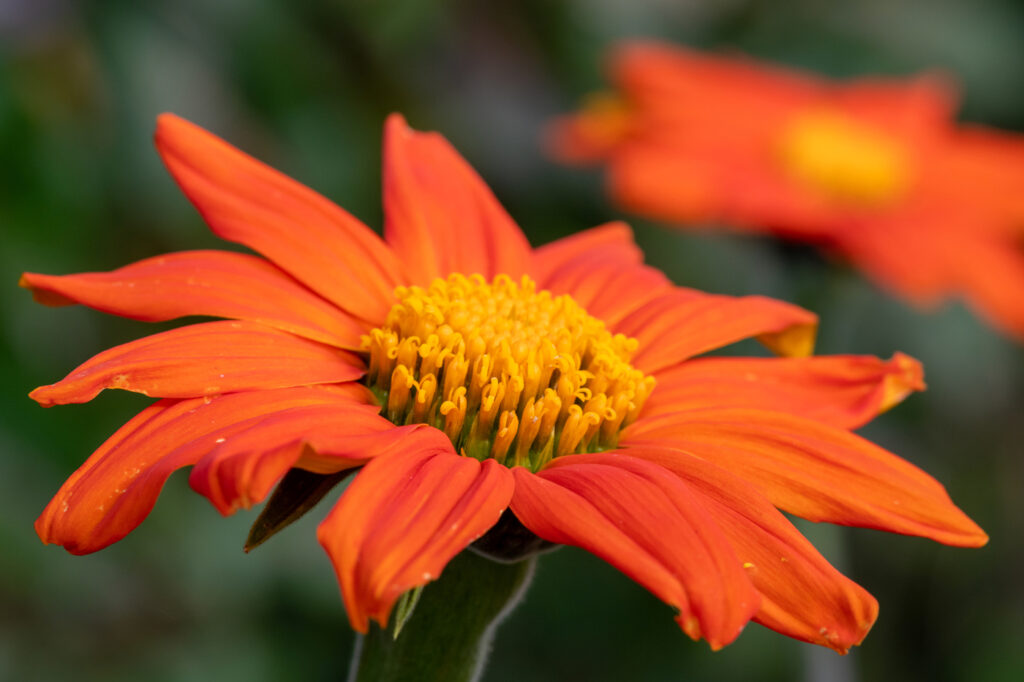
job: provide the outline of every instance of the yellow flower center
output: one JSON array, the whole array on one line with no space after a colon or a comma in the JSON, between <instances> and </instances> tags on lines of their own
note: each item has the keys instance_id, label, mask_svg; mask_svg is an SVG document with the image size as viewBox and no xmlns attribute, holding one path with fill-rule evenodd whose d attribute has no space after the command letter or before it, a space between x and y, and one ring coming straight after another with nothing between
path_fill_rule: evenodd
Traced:
<instances>
[{"instance_id":1,"label":"yellow flower center","mask_svg":"<svg viewBox=\"0 0 1024 682\"><path fill-rule=\"evenodd\" d=\"M910 180L911 171L905 148L895 139L840 114L824 111L816 111L799 116L788 126L782 137L779 151L786 170L797 180L813 187L833 199L857 206L876 206L890 202L904 192Z\"/></svg>"},{"instance_id":2,"label":"yellow flower center","mask_svg":"<svg viewBox=\"0 0 1024 682\"><path fill-rule=\"evenodd\" d=\"M384 416L395 424L427 423L444 431L459 452L480 459L491 457L510 467L521 465L537 470L554 456L614 448L620 430L634 420L655 382L629 364L637 345L637 341L608 331L603 322L591 316L568 295L554 296L548 291L536 291L536 284L525 275L518 283L502 274L489 283L480 275L451 274L446 280L437 279L426 289L417 286L396 288L396 300L384 324L362 339L369 358L366 383L377 394Z\"/></svg>"}]
</instances>

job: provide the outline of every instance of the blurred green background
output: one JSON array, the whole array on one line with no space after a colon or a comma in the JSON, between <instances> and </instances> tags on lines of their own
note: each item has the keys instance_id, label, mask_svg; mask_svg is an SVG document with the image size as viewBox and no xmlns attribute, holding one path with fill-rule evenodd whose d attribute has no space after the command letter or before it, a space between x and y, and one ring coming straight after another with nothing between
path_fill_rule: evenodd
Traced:
<instances>
[{"instance_id":1,"label":"blurred green background","mask_svg":"<svg viewBox=\"0 0 1024 682\"><path fill-rule=\"evenodd\" d=\"M987 329L958 304L928 313L913 310L808 251L752 236L669 232L616 212L601 195L600 173L556 167L539 150L539 129L550 116L570 110L580 95L601 86L601 54L621 37L652 36L703 47L734 46L761 57L837 75L948 70L964 84L963 119L1024 130L1024 6L1006 1L909 0L848 3L684 0L357 1L181 0L146 1L0 0L0 377L0 680L342 680L353 642L329 564L314 538L320 510L246 557L240 549L254 512L225 519L188 488L185 474L173 476L154 512L138 532L99 554L78 558L39 543L31 523L68 474L146 400L110 391L88 405L43 410L25 397L30 388L56 380L93 353L156 329L82 309L37 307L15 283L21 270L57 273L108 269L174 249L222 248L164 172L150 142L156 114L169 110L185 116L327 195L374 227L381 224L379 143L383 117L402 110L415 128L442 130L484 176L535 245L619 216L630 220L650 260L679 283L728 294L765 293L805 305L822 315L819 353L890 353L900 349L924 360L930 389L865 428L866 435L932 472L993 538L982 550L964 550L871 531L805 526L824 553L879 598L882 615L865 645L843 658L751 625L735 644L715 654L678 631L669 609L611 568L580 551L565 548L544 557L524 604L501 626L485 680L1024 680L1024 350Z\"/></svg>"}]
</instances>

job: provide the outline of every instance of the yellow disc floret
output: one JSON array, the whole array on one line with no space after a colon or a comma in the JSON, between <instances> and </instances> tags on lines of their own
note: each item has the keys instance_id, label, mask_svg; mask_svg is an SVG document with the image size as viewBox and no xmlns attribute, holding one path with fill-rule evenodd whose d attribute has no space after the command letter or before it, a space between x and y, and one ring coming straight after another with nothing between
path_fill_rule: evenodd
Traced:
<instances>
[{"instance_id":1,"label":"yellow disc floret","mask_svg":"<svg viewBox=\"0 0 1024 682\"><path fill-rule=\"evenodd\" d=\"M784 166L795 179L812 186L832 199L858 206L875 206L895 200L906 190L910 180L909 160L903 144L897 139L882 133L841 114L825 111L812 111L796 117L787 128L780 141L779 150Z\"/></svg>"},{"instance_id":2,"label":"yellow disc floret","mask_svg":"<svg viewBox=\"0 0 1024 682\"><path fill-rule=\"evenodd\" d=\"M525 276L518 283L503 274L488 283L482 276L454 274L443 280L437 279L426 289L417 286L396 288L397 301L384 324L363 337L364 349L370 354L366 383L380 399L383 415L395 424L427 423L444 431L459 452L480 459L491 457L509 466L524 465L535 470L555 456L614 448L620 430L634 420L655 383L629 363L637 341L611 332L567 295L554 296L548 291L537 291L534 282Z\"/></svg>"}]
</instances>

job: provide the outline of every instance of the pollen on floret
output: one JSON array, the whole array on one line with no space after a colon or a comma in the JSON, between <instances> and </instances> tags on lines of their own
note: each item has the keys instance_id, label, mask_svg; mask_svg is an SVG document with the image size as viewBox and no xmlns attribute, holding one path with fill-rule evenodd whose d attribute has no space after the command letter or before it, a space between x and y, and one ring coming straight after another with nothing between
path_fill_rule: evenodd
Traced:
<instances>
[{"instance_id":1,"label":"pollen on floret","mask_svg":"<svg viewBox=\"0 0 1024 682\"><path fill-rule=\"evenodd\" d=\"M635 419L655 382L629 363L638 342L621 334L613 334L570 297L537 290L534 282L525 276L517 282L502 274L489 282L479 275L453 274L426 287L397 287L396 301L384 324L363 337L363 348L369 355L366 382L378 398L384 416L395 424L428 423L445 432L459 452L480 459L492 458L508 466L528 466L535 471L556 456L614 448L619 431Z\"/></svg>"}]
</instances>

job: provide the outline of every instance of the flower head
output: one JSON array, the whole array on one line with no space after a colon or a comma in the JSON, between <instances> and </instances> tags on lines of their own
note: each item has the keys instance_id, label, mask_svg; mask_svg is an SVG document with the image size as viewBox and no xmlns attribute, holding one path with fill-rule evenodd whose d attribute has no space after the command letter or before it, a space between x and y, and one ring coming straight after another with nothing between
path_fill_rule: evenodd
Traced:
<instances>
[{"instance_id":1,"label":"flower head","mask_svg":"<svg viewBox=\"0 0 1024 682\"><path fill-rule=\"evenodd\" d=\"M175 116L159 119L156 145L174 177L217 234L256 250L263 257L216 251L182 252L141 261L112 272L61 276L25 274L22 281L44 304L79 304L149 322L197 314L229 319L181 327L117 347L88 360L63 380L31 393L43 405L88 401L103 389L120 388L159 398L105 442L64 485L36 523L41 538L76 553L94 552L125 536L146 517L169 474L192 465L190 484L225 514L259 503L293 469L331 475L362 467L319 529L319 538L334 564L352 627L365 632L371 618L384 625L399 595L438 577L449 560L510 515L544 541L580 546L612 563L674 608L683 631L718 648L732 641L751 618L786 635L844 650L864 637L878 611L872 596L830 566L778 509L811 519L878 528L965 546L983 545L986 535L952 504L941 485L917 468L848 431L923 387L920 366L910 357L809 357L817 318L803 309L767 298L718 296L676 286L644 264L627 226L615 222L533 250L481 180L441 136L411 131L396 114L385 130L384 239L324 198ZM693 358L698 354L752 336L788 358Z\"/></svg>"},{"instance_id":2,"label":"flower head","mask_svg":"<svg viewBox=\"0 0 1024 682\"><path fill-rule=\"evenodd\" d=\"M641 214L682 224L710 221L814 242L838 252L889 287L921 304L960 294L997 326L1024 339L1024 252L1020 247L1024 234L1024 140L1017 136L951 122L956 100L948 84L933 75L903 80L864 79L839 83L733 56L710 56L658 44L639 43L622 46L611 57L610 70L617 92L590 99L578 114L560 119L551 130L553 154L569 162L607 162L610 194L622 205Z\"/></svg>"}]
</instances>

